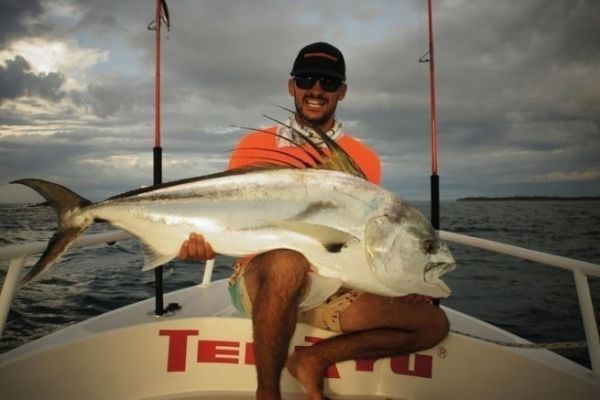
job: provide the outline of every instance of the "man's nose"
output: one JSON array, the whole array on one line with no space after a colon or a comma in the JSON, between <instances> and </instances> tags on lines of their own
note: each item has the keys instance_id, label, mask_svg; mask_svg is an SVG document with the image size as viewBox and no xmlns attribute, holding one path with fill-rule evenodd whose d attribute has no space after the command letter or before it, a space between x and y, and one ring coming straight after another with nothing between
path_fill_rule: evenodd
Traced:
<instances>
[{"instance_id":1,"label":"man's nose","mask_svg":"<svg viewBox=\"0 0 600 400\"><path fill-rule=\"evenodd\" d=\"M316 80L315 84L313 86L309 91L310 92L322 93L324 92L323 88L322 88L319 80Z\"/></svg>"}]
</instances>

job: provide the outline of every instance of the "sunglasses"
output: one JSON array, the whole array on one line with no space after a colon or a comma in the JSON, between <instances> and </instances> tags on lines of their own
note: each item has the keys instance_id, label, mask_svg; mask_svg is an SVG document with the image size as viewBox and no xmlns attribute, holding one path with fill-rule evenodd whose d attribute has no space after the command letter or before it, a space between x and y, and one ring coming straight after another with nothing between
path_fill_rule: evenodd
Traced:
<instances>
[{"instance_id":1,"label":"sunglasses","mask_svg":"<svg viewBox=\"0 0 600 400\"><path fill-rule=\"evenodd\" d=\"M327 77L307 76L295 76L294 80L297 87L304 90L309 90L313 88L317 81L318 81L321 87L325 91L330 92L334 92L338 90L342 84L342 82L340 79Z\"/></svg>"}]
</instances>

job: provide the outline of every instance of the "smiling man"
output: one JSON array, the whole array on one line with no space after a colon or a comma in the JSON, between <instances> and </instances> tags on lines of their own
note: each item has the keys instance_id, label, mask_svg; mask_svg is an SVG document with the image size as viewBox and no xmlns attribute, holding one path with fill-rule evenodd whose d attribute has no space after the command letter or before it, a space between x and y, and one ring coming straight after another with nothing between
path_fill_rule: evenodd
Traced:
<instances>
[{"instance_id":1,"label":"smiling man","mask_svg":"<svg viewBox=\"0 0 600 400\"><path fill-rule=\"evenodd\" d=\"M305 47L301 50L296 59L291 74L293 78L288 81L288 88L290 95L294 97L296 110L301 117L313 124L317 125L322 131L326 132L334 126L337 102L343 100L346 94L347 86L345 82L345 63L342 53L336 48L328 44L320 42ZM314 90L318 83L320 90Z\"/></svg>"},{"instance_id":2,"label":"smiling man","mask_svg":"<svg viewBox=\"0 0 600 400\"><path fill-rule=\"evenodd\" d=\"M344 99L347 91L344 56L337 48L327 43L317 42L304 47L296 57L288 84L288 92L294 99L296 113L288 118L283 125L270 127L259 132L251 132L242 139L230 159L229 168L236 168L267 161L272 163L291 164L300 167L302 163L311 161L304 150L300 148L304 144L302 138L294 132L299 130L318 144L321 140L310 126L315 126L334 140L353 158L371 182L380 184L380 161L375 152L351 136L343 132L343 124L335 115L337 104ZM281 152L290 155L285 157Z\"/></svg>"},{"instance_id":3,"label":"smiling man","mask_svg":"<svg viewBox=\"0 0 600 400\"><path fill-rule=\"evenodd\" d=\"M256 399L277 400L281 398L280 379L284 366L305 387L309 400L324 400L323 379L328 366L338 362L354 358L377 358L404 354L432 347L447 335L448 324L444 311L432 304L432 299L424 296L412 295L399 298L384 297L337 285L331 285L331 281L312 272L310 264L302 254L291 250L281 249L238 260L228 288L235 307L252 318L257 379ZM246 167L266 162L300 167L315 163L302 147L308 147L302 136L308 136L316 144L322 140L314 129L318 129L334 140L350 155L369 181L380 184L380 162L377 154L365 145L342 131L342 124L335 114L337 104L344 99L347 89L343 54L331 44L320 42L303 47L295 60L288 85L289 94L294 98L296 112L281 125L250 133L243 137L231 157L229 168ZM297 349L288 357L289 345L298 321L341 334L308 347ZM193 234L182 246L179 258L203 260L215 257L211 246L199 235Z\"/></svg>"}]
</instances>

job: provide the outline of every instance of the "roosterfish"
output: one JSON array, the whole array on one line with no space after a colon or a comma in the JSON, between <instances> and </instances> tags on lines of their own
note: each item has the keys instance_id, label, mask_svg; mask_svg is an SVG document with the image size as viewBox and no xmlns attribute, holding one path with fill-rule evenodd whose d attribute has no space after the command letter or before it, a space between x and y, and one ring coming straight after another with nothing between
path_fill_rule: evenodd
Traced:
<instances>
[{"instance_id":1,"label":"roosterfish","mask_svg":"<svg viewBox=\"0 0 600 400\"><path fill-rule=\"evenodd\" d=\"M37 191L58 213L58 228L38 261L20 283L25 284L55 264L76 238L95 222L106 222L129 233L139 240L144 254L144 271L164 264L177 257L182 244L192 232L201 234L217 253L237 257L263 253L275 249L290 249L302 253L310 263L313 273L323 278L330 293L342 285L384 296L398 296L417 294L438 298L449 297L451 290L440 277L456 267L449 249L429 222L419 211L398 195L366 180L361 170L336 142L316 128L323 146L301 132L295 131L307 145L303 147L310 160L302 168L272 164L266 161L256 166L170 182L131 191L94 203L58 184L37 179L23 179L12 182L25 185Z\"/></svg>"}]
</instances>

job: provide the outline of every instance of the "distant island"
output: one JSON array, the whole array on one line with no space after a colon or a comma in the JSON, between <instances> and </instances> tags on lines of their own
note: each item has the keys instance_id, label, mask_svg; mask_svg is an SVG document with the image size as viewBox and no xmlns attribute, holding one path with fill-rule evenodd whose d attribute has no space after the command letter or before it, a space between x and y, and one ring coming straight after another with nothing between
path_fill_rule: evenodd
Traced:
<instances>
[{"instance_id":1,"label":"distant island","mask_svg":"<svg viewBox=\"0 0 600 400\"><path fill-rule=\"evenodd\" d=\"M470 197L460 198L455 201L467 201L471 202L484 201L600 201L600 197L596 196L568 197L552 196L511 196L507 197Z\"/></svg>"}]
</instances>

